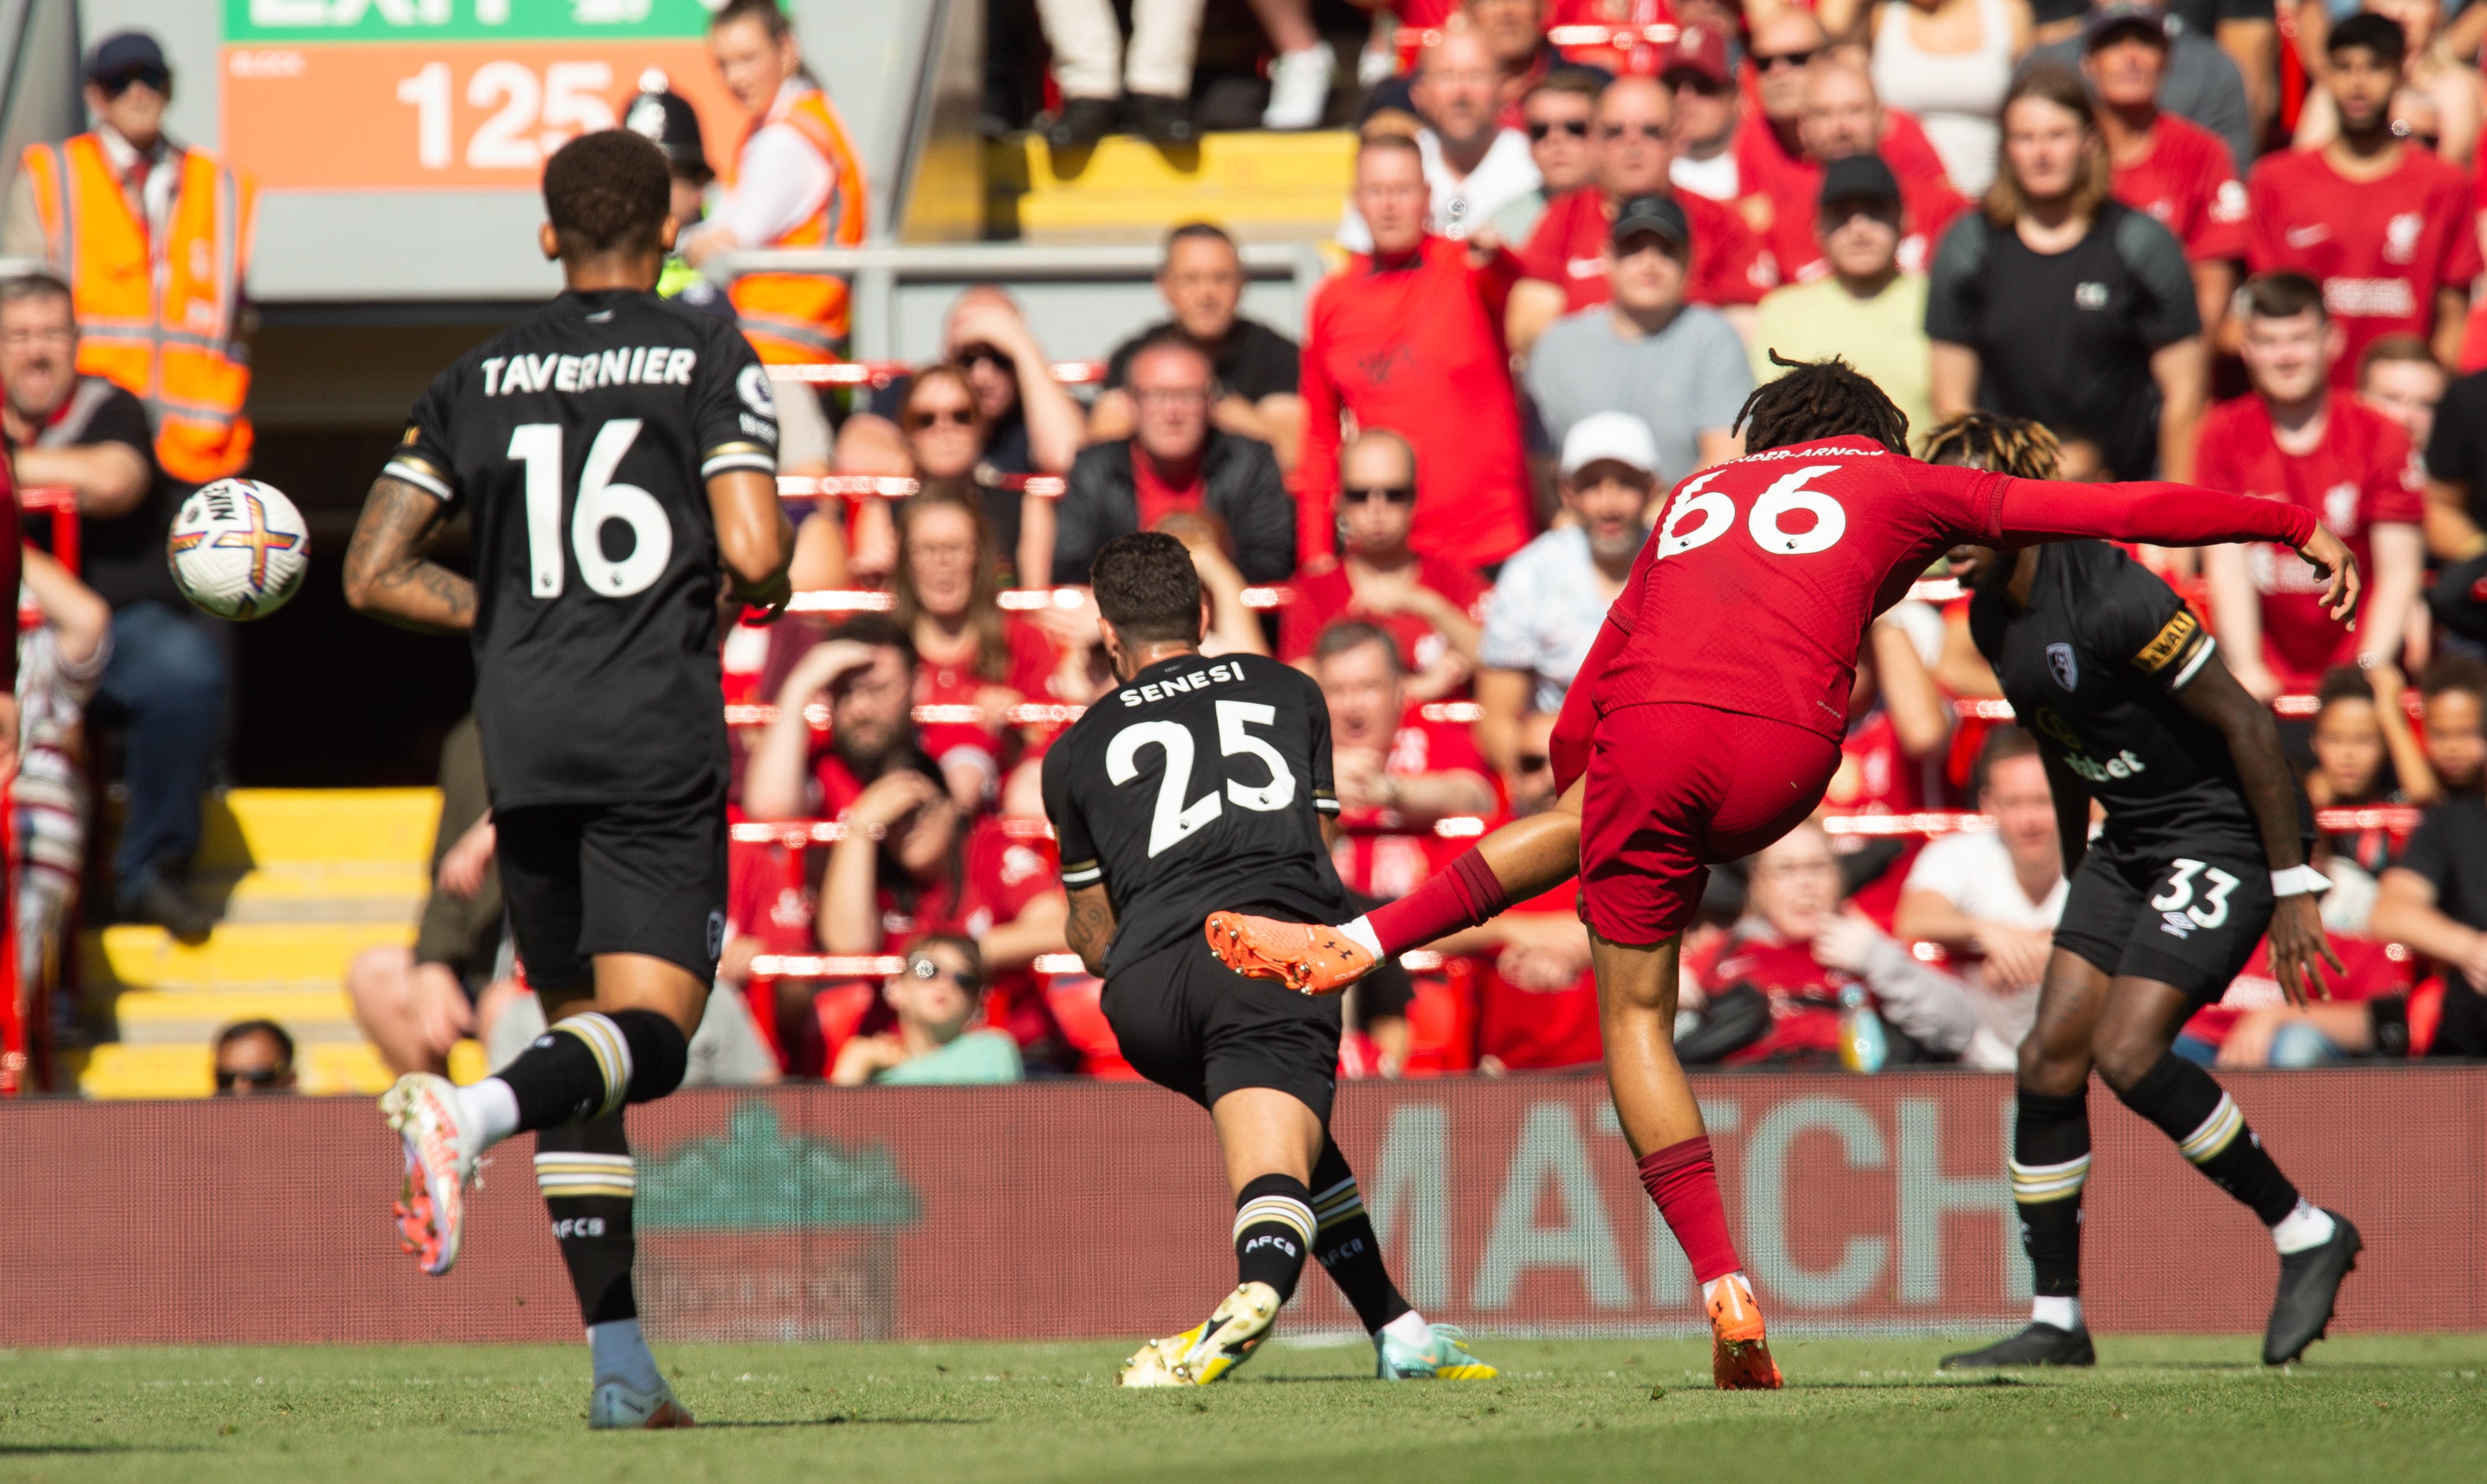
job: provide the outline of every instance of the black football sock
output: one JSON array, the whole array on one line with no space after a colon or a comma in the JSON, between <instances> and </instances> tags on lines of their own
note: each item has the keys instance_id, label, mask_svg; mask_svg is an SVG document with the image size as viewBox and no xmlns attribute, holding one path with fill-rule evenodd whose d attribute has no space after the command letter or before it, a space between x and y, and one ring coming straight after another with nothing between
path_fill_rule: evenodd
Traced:
<instances>
[{"instance_id":1,"label":"black football sock","mask_svg":"<svg viewBox=\"0 0 2487 1484\"><path fill-rule=\"evenodd\" d=\"M1282 1302L1292 1298L1317 1229L1305 1183L1286 1174L1268 1174L1252 1180L1239 1196L1233 1232L1240 1283L1263 1282L1276 1290Z\"/></svg>"},{"instance_id":2,"label":"black football sock","mask_svg":"<svg viewBox=\"0 0 2487 1484\"><path fill-rule=\"evenodd\" d=\"M2053 1095L2024 1090L2018 1093L2012 1150L2008 1169L2024 1246L2033 1268L2033 1293L2042 1298L2076 1298L2081 1292L2080 1251L2082 1189L2091 1164L2091 1142L2085 1093Z\"/></svg>"},{"instance_id":3,"label":"black football sock","mask_svg":"<svg viewBox=\"0 0 2487 1484\"><path fill-rule=\"evenodd\" d=\"M590 1327L637 1317L631 1274L635 1251L632 1218L635 1173L619 1109L588 1120L542 1129L537 1135L534 1168L558 1245L575 1289L584 1324Z\"/></svg>"},{"instance_id":4,"label":"black football sock","mask_svg":"<svg viewBox=\"0 0 2487 1484\"><path fill-rule=\"evenodd\" d=\"M1369 1334L1412 1309L1388 1274L1375 1229L1362 1202L1355 1175L1334 1142L1327 1138L1313 1173L1311 1205L1318 1225L1312 1251L1356 1312Z\"/></svg>"},{"instance_id":5,"label":"black football sock","mask_svg":"<svg viewBox=\"0 0 2487 1484\"><path fill-rule=\"evenodd\" d=\"M2251 1208L2267 1227L2276 1225L2298 1206L2299 1192L2264 1149L2233 1102L2205 1069L2166 1052L2129 1089L2118 1094L2122 1102L2175 1139L2184 1157L2234 1197Z\"/></svg>"},{"instance_id":6,"label":"black football sock","mask_svg":"<svg viewBox=\"0 0 2487 1484\"><path fill-rule=\"evenodd\" d=\"M648 1010L628 1009L608 1014L591 1011L563 1018L497 1076L509 1087L518 1109L518 1131L540 1130L583 1121L618 1111L626 1104L651 1101L678 1088L687 1066L687 1040L670 1018Z\"/></svg>"}]
</instances>

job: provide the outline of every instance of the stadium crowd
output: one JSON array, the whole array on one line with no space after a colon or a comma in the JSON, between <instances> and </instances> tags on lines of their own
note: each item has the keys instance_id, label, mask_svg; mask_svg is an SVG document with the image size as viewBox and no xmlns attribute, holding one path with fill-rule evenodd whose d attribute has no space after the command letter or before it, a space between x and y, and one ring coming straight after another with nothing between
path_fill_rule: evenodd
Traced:
<instances>
[{"instance_id":1,"label":"stadium crowd","mask_svg":"<svg viewBox=\"0 0 2487 1484\"><path fill-rule=\"evenodd\" d=\"M2276 706L2318 815L2326 920L2347 969L2329 1003L2292 1009L2257 966L2186 1029L2186 1054L2236 1068L2487 1050L2487 313L2478 160L2487 5L1979 0L1726 4L1714 0L1394 0L1352 63L1315 33L1309 0L1255 0L1273 56L1265 127L1308 128L1348 99L1360 139L1338 238L1349 251L1296 326L1245 319L1238 244L1208 221L1170 231L1159 278L1168 316L1113 350L1093 399L1075 398L1007 291L971 288L949 310L939 360L852 395L781 379L782 473L845 477L798 507L797 586L842 600L724 639L737 821L724 964L691 1079L970 1080L1131 1074L1062 936L1066 907L1034 778L1068 718L1112 687L1080 582L1105 541L1143 528L1182 538L1203 577L1209 653L1271 653L1315 676L1329 703L1348 886L1374 900L1399 896L1481 832L1552 801L1547 732L1668 490L1739 452L1738 407L1789 361L1842 355L1887 389L1929 455L1972 413L2030 419L2054 431L2064 479L2182 479L2303 504L2353 546L2371 585L2354 630L2326 619L2303 569L2278 548L2141 551L2197 607L2246 687ZM1934 574L1870 633L1825 816L1714 882L1687 959L1682 1054L1693 1064L2011 1067L2066 890L2045 774L1967 634L1966 603ZM28 972L53 951L83 856L78 710L91 700L126 729L132 809L114 872L122 913L203 931L174 874L199 828L182 811L218 729L223 659L126 555L158 544L180 478L135 400L78 355L81 266L45 249L33 164L12 197L5 231L64 271L0 285L0 391L19 487L70 485L88 517L87 581L30 565L18 836ZM712 49L755 122L732 187L713 187L690 110L658 90L629 111L675 158L689 231L666 290L741 320L771 364L833 358L844 287L772 272L717 294L693 270L716 251L861 240L862 204L843 129L773 6L741 0L720 11ZM1589 1067L1601 1055L1586 938L1565 887L1356 988L1345 1069L1357 1076ZM501 935L472 727L448 749L434 895L415 948L366 955L349 980L363 1024L396 1068L438 1067L467 1034L510 1055L540 1026ZM1056 103L1041 126L1058 153L1122 127L1186 145L1199 5L1139 0L1127 43L1104 0L1039 0ZM169 78L160 53L106 43L89 70L101 138L144 162Z\"/></svg>"}]
</instances>

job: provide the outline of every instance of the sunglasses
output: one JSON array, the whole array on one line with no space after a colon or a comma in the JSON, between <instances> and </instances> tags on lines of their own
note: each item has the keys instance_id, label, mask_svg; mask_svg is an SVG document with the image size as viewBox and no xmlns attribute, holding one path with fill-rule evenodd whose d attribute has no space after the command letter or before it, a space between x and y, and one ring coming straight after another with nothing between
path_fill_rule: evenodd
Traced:
<instances>
[{"instance_id":1,"label":"sunglasses","mask_svg":"<svg viewBox=\"0 0 2487 1484\"><path fill-rule=\"evenodd\" d=\"M1523 753L1515 758L1520 771L1523 775L1548 769L1551 765L1551 756L1543 753Z\"/></svg>"},{"instance_id":2,"label":"sunglasses","mask_svg":"<svg viewBox=\"0 0 2487 1484\"><path fill-rule=\"evenodd\" d=\"M982 989L982 977L976 973L964 971L952 973L928 958L916 958L909 963L908 973L917 980L927 981L945 976L950 977L964 993L974 994Z\"/></svg>"},{"instance_id":3,"label":"sunglasses","mask_svg":"<svg viewBox=\"0 0 2487 1484\"><path fill-rule=\"evenodd\" d=\"M168 70L147 67L138 67L90 80L108 98L117 99L134 84L144 84L156 93L169 96L171 89L171 76Z\"/></svg>"},{"instance_id":4,"label":"sunglasses","mask_svg":"<svg viewBox=\"0 0 2487 1484\"><path fill-rule=\"evenodd\" d=\"M1767 72L1783 68L1804 68L1818 53L1818 49L1805 49L1792 52L1767 55L1754 53L1750 57L1758 71Z\"/></svg>"},{"instance_id":5,"label":"sunglasses","mask_svg":"<svg viewBox=\"0 0 2487 1484\"><path fill-rule=\"evenodd\" d=\"M1611 125L1601 126L1600 137L1607 141L1619 140L1631 134L1636 134L1645 139L1663 142L1668 136L1667 126L1651 124L1643 124L1636 126Z\"/></svg>"},{"instance_id":6,"label":"sunglasses","mask_svg":"<svg viewBox=\"0 0 2487 1484\"><path fill-rule=\"evenodd\" d=\"M1340 492L1341 502L1347 504L1363 504L1377 499L1395 504L1412 503L1416 495L1413 486L1386 486L1383 487L1344 487Z\"/></svg>"},{"instance_id":7,"label":"sunglasses","mask_svg":"<svg viewBox=\"0 0 2487 1484\"><path fill-rule=\"evenodd\" d=\"M1528 138L1533 142L1542 142L1551 134L1558 130L1575 139L1586 139L1590 130L1590 123L1584 119L1529 122L1526 127Z\"/></svg>"},{"instance_id":8,"label":"sunglasses","mask_svg":"<svg viewBox=\"0 0 2487 1484\"><path fill-rule=\"evenodd\" d=\"M917 410L907 414L906 425L909 431L922 431L944 424L966 428L973 427L978 419L974 407L955 407Z\"/></svg>"},{"instance_id":9,"label":"sunglasses","mask_svg":"<svg viewBox=\"0 0 2487 1484\"><path fill-rule=\"evenodd\" d=\"M215 1074L215 1087L221 1091L231 1090L238 1083L245 1083L254 1088L266 1088L276 1085L286 1074L282 1068L269 1067L243 1071L217 1070Z\"/></svg>"},{"instance_id":10,"label":"sunglasses","mask_svg":"<svg viewBox=\"0 0 2487 1484\"><path fill-rule=\"evenodd\" d=\"M1015 369L1015 364L1010 357L997 349L989 345L978 344L962 348L957 354L957 361L963 366L971 368L980 363L986 363L1006 371Z\"/></svg>"}]
</instances>

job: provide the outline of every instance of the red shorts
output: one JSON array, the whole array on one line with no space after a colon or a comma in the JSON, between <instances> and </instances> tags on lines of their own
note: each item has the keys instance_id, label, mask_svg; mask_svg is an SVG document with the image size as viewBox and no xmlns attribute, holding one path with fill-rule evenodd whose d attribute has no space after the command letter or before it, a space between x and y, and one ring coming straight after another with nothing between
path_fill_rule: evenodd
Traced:
<instances>
[{"instance_id":1,"label":"red shorts","mask_svg":"<svg viewBox=\"0 0 2487 1484\"><path fill-rule=\"evenodd\" d=\"M1598 718L1587 760L1580 849L1582 912L1592 931L1608 941L1635 945L1659 943L1684 930L1697 910L1708 864L1746 856L1779 838L1815 810L1841 759L1839 744L1832 739L1782 721L1685 703L1651 703L1619 708Z\"/></svg>"}]
</instances>

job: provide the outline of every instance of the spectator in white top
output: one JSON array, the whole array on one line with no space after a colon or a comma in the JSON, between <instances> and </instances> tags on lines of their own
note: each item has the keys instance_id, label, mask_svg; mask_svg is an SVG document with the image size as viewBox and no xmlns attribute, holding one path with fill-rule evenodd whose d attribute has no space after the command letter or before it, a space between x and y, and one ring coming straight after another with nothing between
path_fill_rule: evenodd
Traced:
<instances>
[{"instance_id":1,"label":"spectator in white top","mask_svg":"<svg viewBox=\"0 0 2487 1484\"><path fill-rule=\"evenodd\" d=\"M1480 36L1467 24L1452 24L1421 53L1410 97L1425 125L1415 135L1424 173L1431 191L1429 231L1455 239L1468 238L1503 207L1536 189L1541 182L1524 134L1499 126L1495 61ZM1365 221L1351 201L1342 218L1337 240L1351 252L1370 252L1374 244Z\"/></svg>"},{"instance_id":2,"label":"spectator in white top","mask_svg":"<svg viewBox=\"0 0 2487 1484\"><path fill-rule=\"evenodd\" d=\"M1658 454L1648 424L1627 412L1604 411L1580 419L1564 437L1558 489L1568 521L1533 540L1506 562L1487 603L1475 693L1484 714L1477 727L1480 748L1507 780L1517 777L1523 723L1529 714L1555 714L1647 538L1646 513L1657 490Z\"/></svg>"},{"instance_id":3,"label":"spectator in white top","mask_svg":"<svg viewBox=\"0 0 2487 1484\"><path fill-rule=\"evenodd\" d=\"M2016 60L2029 49L2032 19L2027 0L1890 0L1873 25L1871 75L1884 103L1916 115L1956 187L1972 198L1982 193L1995 178L2001 136L2000 114Z\"/></svg>"},{"instance_id":4,"label":"spectator in white top","mask_svg":"<svg viewBox=\"0 0 2487 1484\"><path fill-rule=\"evenodd\" d=\"M1978 808L1997 823L1992 832L1962 832L1936 840L1919 854L1906 881L1893 923L1902 938L1939 944L1956 956L1975 959L1966 971L1983 1029L2007 1049L2017 1047L2031 1024L2056 922L2069 890L2062 870L2061 839L2046 770L2033 737L2018 727L2000 727L1989 737L1979 760Z\"/></svg>"},{"instance_id":5,"label":"spectator in white top","mask_svg":"<svg viewBox=\"0 0 2487 1484\"><path fill-rule=\"evenodd\" d=\"M1654 477L1670 484L1738 453L1734 419L1754 382L1744 344L1729 322L1715 310L1685 302L1692 232L1682 204L1671 196L1640 196L1623 202L1610 230L1604 264L1610 296L1607 302L1561 318L1544 331L1527 364L1526 384L1550 435L1561 441L1580 420L1599 412L1626 411L1647 426L1655 438Z\"/></svg>"},{"instance_id":6,"label":"spectator in white top","mask_svg":"<svg viewBox=\"0 0 2487 1484\"><path fill-rule=\"evenodd\" d=\"M1669 176L1675 187L1723 202L1733 202L1744 194L1734 144L1740 122L1740 94L1730 70L1724 34L1711 25L1687 24L1661 64L1660 81L1672 92L1675 105L1675 153Z\"/></svg>"}]
</instances>

